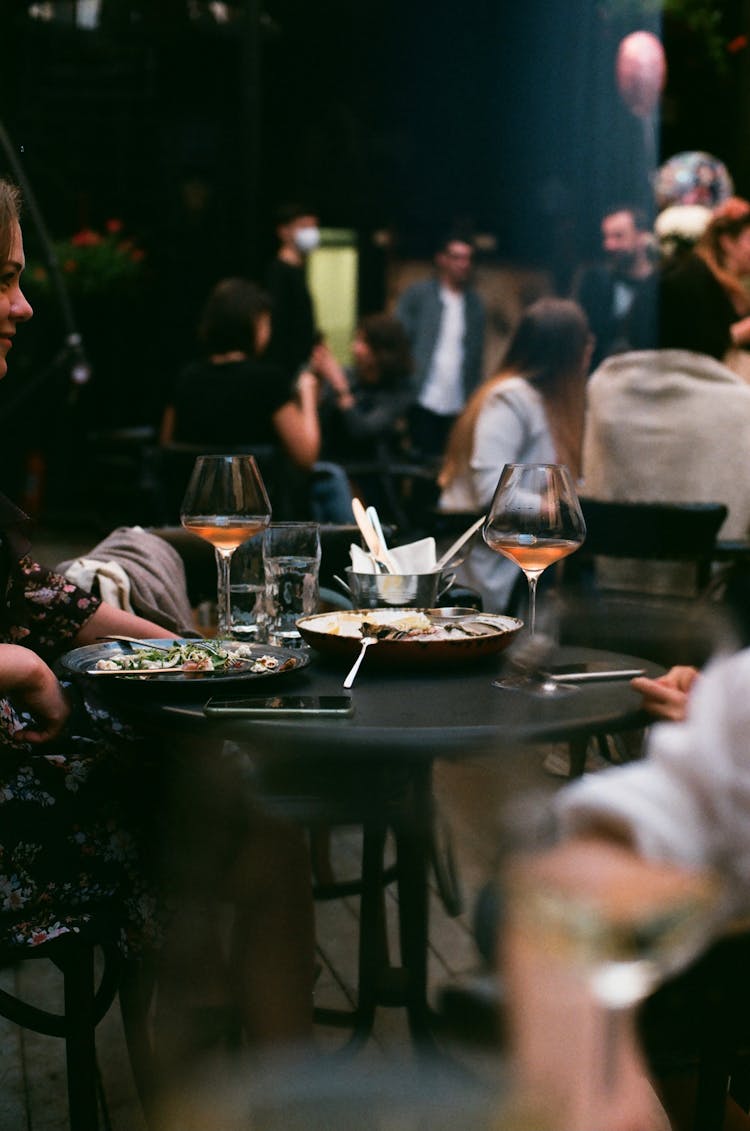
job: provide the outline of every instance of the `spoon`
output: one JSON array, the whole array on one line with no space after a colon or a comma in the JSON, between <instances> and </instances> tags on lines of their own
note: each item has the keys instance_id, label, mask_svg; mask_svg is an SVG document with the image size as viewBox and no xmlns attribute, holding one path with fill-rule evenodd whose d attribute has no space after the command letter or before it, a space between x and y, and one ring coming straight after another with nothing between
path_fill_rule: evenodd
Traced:
<instances>
[{"instance_id":1,"label":"spoon","mask_svg":"<svg viewBox=\"0 0 750 1131\"><path fill-rule=\"evenodd\" d=\"M367 648L371 645L377 643L377 638L372 636L366 636L362 638L360 651L352 667L343 681L343 688L349 688L352 686L357 673L365 655Z\"/></svg>"},{"instance_id":2,"label":"spoon","mask_svg":"<svg viewBox=\"0 0 750 1131\"><path fill-rule=\"evenodd\" d=\"M442 570L451 560L457 552L481 526L486 519L486 515L482 515L479 519L474 522L467 530L463 532L449 548L438 560L435 565L435 572Z\"/></svg>"},{"instance_id":3,"label":"spoon","mask_svg":"<svg viewBox=\"0 0 750 1131\"><path fill-rule=\"evenodd\" d=\"M351 503L353 515L367 547L375 560L384 566L388 572L393 573L397 572L389 562L383 557L383 550L377 535L361 501L355 497Z\"/></svg>"}]
</instances>

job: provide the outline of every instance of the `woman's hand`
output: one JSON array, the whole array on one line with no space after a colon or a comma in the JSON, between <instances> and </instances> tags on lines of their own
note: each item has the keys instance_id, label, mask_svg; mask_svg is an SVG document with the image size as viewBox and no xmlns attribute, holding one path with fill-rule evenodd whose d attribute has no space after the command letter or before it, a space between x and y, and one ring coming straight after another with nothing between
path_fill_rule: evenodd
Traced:
<instances>
[{"instance_id":1,"label":"woman's hand","mask_svg":"<svg viewBox=\"0 0 750 1131\"><path fill-rule=\"evenodd\" d=\"M346 373L328 346L320 344L313 349L312 362L312 368L316 375L332 389L336 396L338 407L344 411L352 407L354 400L351 393Z\"/></svg>"},{"instance_id":2,"label":"woman's hand","mask_svg":"<svg viewBox=\"0 0 750 1131\"><path fill-rule=\"evenodd\" d=\"M747 316L732 324L730 328L731 339L734 346L741 348L746 347L750 347L750 316Z\"/></svg>"},{"instance_id":3,"label":"woman's hand","mask_svg":"<svg viewBox=\"0 0 750 1131\"><path fill-rule=\"evenodd\" d=\"M670 721L682 721L686 716L689 694L700 674L696 668L688 666L675 666L663 676L656 679L637 677L631 681L631 686L644 696L643 708L655 717Z\"/></svg>"},{"instance_id":4,"label":"woman's hand","mask_svg":"<svg viewBox=\"0 0 750 1131\"><path fill-rule=\"evenodd\" d=\"M70 713L70 708L60 683L48 665L31 650L17 645L0 645L0 690L8 695L17 709L29 712L35 721L30 727L18 732L18 740L37 745L53 739L61 732Z\"/></svg>"}]
</instances>

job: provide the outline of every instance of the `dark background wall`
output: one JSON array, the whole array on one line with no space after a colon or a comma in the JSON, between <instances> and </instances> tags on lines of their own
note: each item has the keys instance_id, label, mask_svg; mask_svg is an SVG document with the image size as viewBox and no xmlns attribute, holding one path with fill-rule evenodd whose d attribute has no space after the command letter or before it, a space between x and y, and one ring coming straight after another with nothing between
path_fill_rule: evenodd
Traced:
<instances>
[{"instance_id":1,"label":"dark background wall","mask_svg":"<svg viewBox=\"0 0 750 1131\"><path fill-rule=\"evenodd\" d=\"M65 370L38 395L33 381L56 353L61 329L55 304L39 296L36 325L14 352L12 373L0 388L0 415L24 417L24 437L37 430L43 443L58 430L156 420L171 376L193 347L194 314L212 281L230 271L260 276L273 250L271 215L278 200L308 198L326 223L359 231L365 267L362 290L370 307L377 304L383 258L372 253L372 231L388 229L398 256L428 256L439 233L457 222L495 236L499 258L550 268L563 287L574 264L597 249L599 216L611 200L649 200L650 163L642 125L621 103L613 80L615 52L622 36L640 26L660 31L659 22L626 17L635 5L624 0L419 0L240 0L231 7L238 19L218 26L202 5L175 0L104 0L101 25L96 31L27 19L25 3L9 4L5 20L2 119L51 232L58 238L118 216L147 250L144 284L126 302L76 302L76 313L100 376L83 390L71 390ZM725 54L722 67L707 55L701 36L669 18L662 26L670 76L662 104L660 158L683 149L707 149L729 164L740 192L749 195L748 49ZM726 42L747 30L748 0L726 0L721 11ZM37 234L26 220L27 253L39 255ZM33 396L35 426L25 414Z\"/></svg>"}]
</instances>

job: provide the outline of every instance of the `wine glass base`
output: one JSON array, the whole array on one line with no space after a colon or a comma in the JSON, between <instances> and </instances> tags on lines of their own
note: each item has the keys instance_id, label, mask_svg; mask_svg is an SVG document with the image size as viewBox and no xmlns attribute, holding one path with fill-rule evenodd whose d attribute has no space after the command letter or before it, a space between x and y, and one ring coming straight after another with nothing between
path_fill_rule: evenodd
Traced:
<instances>
[{"instance_id":1,"label":"wine glass base","mask_svg":"<svg viewBox=\"0 0 750 1131\"><path fill-rule=\"evenodd\" d=\"M574 685L561 683L553 680L531 677L523 675L502 677L492 681L492 686L503 690L518 691L543 698L557 698L578 693L580 688Z\"/></svg>"}]
</instances>

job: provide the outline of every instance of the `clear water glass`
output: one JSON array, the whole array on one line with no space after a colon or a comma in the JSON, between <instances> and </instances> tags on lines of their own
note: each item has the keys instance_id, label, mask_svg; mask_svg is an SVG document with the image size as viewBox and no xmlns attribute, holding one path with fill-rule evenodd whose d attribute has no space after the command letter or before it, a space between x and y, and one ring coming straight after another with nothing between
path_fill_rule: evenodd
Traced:
<instances>
[{"instance_id":1,"label":"clear water glass","mask_svg":"<svg viewBox=\"0 0 750 1131\"><path fill-rule=\"evenodd\" d=\"M295 623L300 617L316 613L319 601L320 533L319 523L274 523L263 533L263 556L265 587L265 613L267 617L267 639L269 643L289 647L300 647L303 642Z\"/></svg>"},{"instance_id":2,"label":"clear water glass","mask_svg":"<svg viewBox=\"0 0 750 1131\"><path fill-rule=\"evenodd\" d=\"M230 579L230 634L232 638L250 643L265 642L267 629L265 606L265 580L263 556L263 534L259 533L239 546L232 557Z\"/></svg>"}]
</instances>

